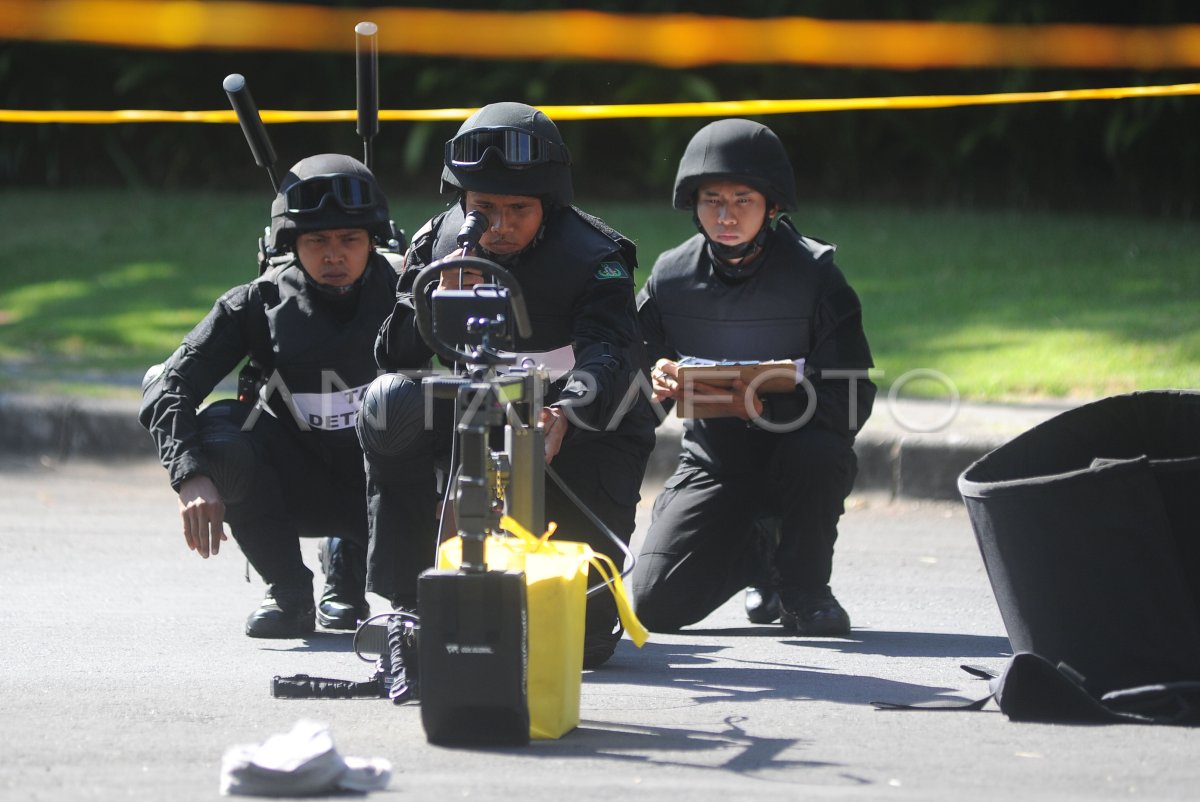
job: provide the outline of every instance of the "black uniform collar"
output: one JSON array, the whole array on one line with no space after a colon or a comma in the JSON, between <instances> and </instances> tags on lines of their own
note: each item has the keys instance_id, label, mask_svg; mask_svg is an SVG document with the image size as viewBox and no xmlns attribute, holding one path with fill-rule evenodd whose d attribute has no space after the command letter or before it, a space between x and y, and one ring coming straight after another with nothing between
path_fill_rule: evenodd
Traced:
<instances>
[{"instance_id":1,"label":"black uniform collar","mask_svg":"<svg viewBox=\"0 0 1200 802\"><path fill-rule=\"evenodd\" d=\"M349 285L341 286L335 286L322 284L314 280L310 274L305 270L297 257L296 263L304 276L306 286L321 297L336 301L356 299L372 270L375 252L373 250L368 259L366 267L362 275Z\"/></svg>"},{"instance_id":2,"label":"black uniform collar","mask_svg":"<svg viewBox=\"0 0 1200 802\"><path fill-rule=\"evenodd\" d=\"M767 253L770 247L769 236L771 229L764 227L750 244L754 246L747 251L753 255L752 259L734 264L729 262L718 253L718 248L729 248L706 238L705 250L708 255L714 271L718 277L728 283L739 283L747 280L756 274L767 261Z\"/></svg>"}]
</instances>

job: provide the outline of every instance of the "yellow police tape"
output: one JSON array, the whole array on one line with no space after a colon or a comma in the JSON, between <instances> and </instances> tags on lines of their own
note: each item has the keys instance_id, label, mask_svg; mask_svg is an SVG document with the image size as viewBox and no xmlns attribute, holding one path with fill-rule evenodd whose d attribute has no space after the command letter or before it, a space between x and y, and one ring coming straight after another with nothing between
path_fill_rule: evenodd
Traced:
<instances>
[{"instance_id":1,"label":"yellow police tape","mask_svg":"<svg viewBox=\"0 0 1200 802\"><path fill-rule=\"evenodd\" d=\"M1002 104L1143 98L1200 94L1200 83L1170 85L963 95L942 95L823 99L755 100L648 104L558 105L538 106L553 119L566 120L666 117L720 117L859 110L904 109L923 109ZM168 122L173 123L232 123L237 121L233 110L192 111L136 110L90 111L0 109L0 123L68 123L91 124ZM391 121L461 121L477 110L472 107L416 110L379 110L379 119ZM357 111L297 111L263 110L259 114L265 123L352 121L357 119Z\"/></svg>"},{"instance_id":2,"label":"yellow police tape","mask_svg":"<svg viewBox=\"0 0 1200 802\"><path fill-rule=\"evenodd\" d=\"M488 59L574 59L651 64L679 68L710 64L795 64L892 69L997 67L1001 66L1160 69L1186 69L1200 66L1200 24L1120 26L1081 23L1011 24L906 20L843 20L793 16L753 18L691 13L609 13L580 9L521 11L457 10L438 8L331 8L311 4L182 0L0 0L0 39L77 42L108 46L165 49L245 49L315 51L353 51L352 27L367 15L380 26L379 52L385 54Z\"/></svg>"}]
</instances>

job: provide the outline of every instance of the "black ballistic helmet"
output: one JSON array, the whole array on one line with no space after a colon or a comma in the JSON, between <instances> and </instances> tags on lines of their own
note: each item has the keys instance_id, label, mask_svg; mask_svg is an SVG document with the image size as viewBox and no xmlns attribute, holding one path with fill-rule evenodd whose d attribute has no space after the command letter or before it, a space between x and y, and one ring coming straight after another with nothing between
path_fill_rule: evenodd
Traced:
<instances>
[{"instance_id":1,"label":"black ballistic helmet","mask_svg":"<svg viewBox=\"0 0 1200 802\"><path fill-rule=\"evenodd\" d=\"M297 235L309 231L345 228L366 228L379 242L386 242L392 234L387 202L373 174L363 163L352 157L339 154L319 154L297 162L280 182L279 191L272 205L271 226L271 246L278 252L293 246Z\"/></svg>"},{"instance_id":2,"label":"black ballistic helmet","mask_svg":"<svg viewBox=\"0 0 1200 802\"><path fill-rule=\"evenodd\" d=\"M760 192L781 211L793 210L797 205L795 180L791 164L782 143L776 134L764 125L749 120L732 118L716 121L700 129L689 142L681 159L676 177L673 204L676 209L686 210L695 208L697 191L701 183L713 180L728 180L747 184Z\"/></svg>"},{"instance_id":3,"label":"black ballistic helmet","mask_svg":"<svg viewBox=\"0 0 1200 802\"><path fill-rule=\"evenodd\" d=\"M565 206L571 204L573 197L569 152L554 122L540 110L518 102L499 102L482 107L464 122L453 139L446 143L440 189L441 193L471 191L492 194L538 196L547 202Z\"/></svg>"}]
</instances>

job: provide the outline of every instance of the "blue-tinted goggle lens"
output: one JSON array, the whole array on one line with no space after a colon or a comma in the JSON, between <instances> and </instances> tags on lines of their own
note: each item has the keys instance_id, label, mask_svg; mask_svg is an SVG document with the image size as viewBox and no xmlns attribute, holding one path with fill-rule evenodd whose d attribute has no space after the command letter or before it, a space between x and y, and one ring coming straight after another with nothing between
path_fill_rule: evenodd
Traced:
<instances>
[{"instance_id":1,"label":"blue-tinted goggle lens","mask_svg":"<svg viewBox=\"0 0 1200 802\"><path fill-rule=\"evenodd\" d=\"M512 128L484 128L466 132L457 136L446 143L445 156L447 164L462 168L479 168L489 152L494 152L506 166L515 168L526 167L552 161L570 164L569 155L565 147L542 138L522 129Z\"/></svg>"},{"instance_id":2,"label":"blue-tinted goggle lens","mask_svg":"<svg viewBox=\"0 0 1200 802\"><path fill-rule=\"evenodd\" d=\"M370 208L375 202L371 184L359 176L339 175L316 176L304 180L288 188L286 192L287 208L288 213L300 213L318 211L331 198L344 209L350 211Z\"/></svg>"}]
</instances>

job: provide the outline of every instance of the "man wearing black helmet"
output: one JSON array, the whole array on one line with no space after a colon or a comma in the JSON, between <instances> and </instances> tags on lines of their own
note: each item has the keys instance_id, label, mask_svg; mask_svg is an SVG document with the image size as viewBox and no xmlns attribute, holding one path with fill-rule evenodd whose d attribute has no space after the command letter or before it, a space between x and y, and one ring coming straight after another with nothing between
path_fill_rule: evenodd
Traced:
<instances>
[{"instance_id":1,"label":"man wearing black helmet","mask_svg":"<svg viewBox=\"0 0 1200 802\"><path fill-rule=\"evenodd\" d=\"M362 455L354 429L363 391L377 374L372 347L380 325L390 311L399 274L375 248L393 237L387 203L372 173L360 162L348 156L324 154L300 160L282 180L273 206L269 246L279 255L258 279L227 291L164 364L146 374L140 420L152 435L179 501L185 544L204 558L219 553L225 521L244 554L269 586L265 600L246 622L246 635L267 638L299 637L315 629L315 618L328 628L351 629L370 612L362 588L346 596L327 590L315 611L311 572L303 563L298 537L336 535L367 547L367 522ZM266 378L256 404L224 399L199 410L207 395L248 356L264 368Z\"/></svg>"},{"instance_id":2,"label":"man wearing black helmet","mask_svg":"<svg viewBox=\"0 0 1200 802\"><path fill-rule=\"evenodd\" d=\"M793 172L782 143L768 127L746 120L726 119L705 126L692 138L681 160L675 184L674 207L692 211L699 234L660 256L638 298L639 315L647 340L655 399L684 405L702 397L709 415L686 419L680 463L655 503L652 522L642 546L632 581L636 611L649 630L669 631L700 621L747 584L747 613L753 623L768 623L778 618L786 631L805 636L848 635L851 620L828 587L838 522L855 477L854 436L870 414L876 389L866 376L873 362L862 326L860 301L834 262L834 246L800 234L782 213L797 206ZM678 372L679 362L687 357L718 362L788 361L792 391L761 393L756 384L734 379L728 389L691 381Z\"/></svg>"},{"instance_id":3,"label":"man wearing black helmet","mask_svg":"<svg viewBox=\"0 0 1200 802\"><path fill-rule=\"evenodd\" d=\"M411 289L419 269L458 250L456 238L469 211L480 211L490 223L473 254L503 265L520 282L532 325L532 337L517 342L517 348L552 370L543 415L547 462L600 520L626 543L633 532L640 485L654 440L654 415L644 395L625 396L645 365L634 303L635 248L632 242L599 220L574 207L569 154L556 126L545 114L525 104L506 102L487 105L469 118L445 147L441 191L456 194L457 202L418 231L407 254L395 310L381 330L376 353L380 367L393 371L428 364L433 352L417 333ZM436 542L434 460L450 451L449 412L435 407L433 429L426 430L420 382L402 374L382 375L368 390L358 428L366 456L371 513L371 575L374 590L390 597L396 607L415 607L417 574L433 564ZM549 480L545 487L546 521L556 521L561 538L584 541L622 563L622 552ZM583 665L593 668L609 659L621 635L611 595L603 592L588 599ZM442 273L442 288L477 285L482 277Z\"/></svg>"}]
</instances>

